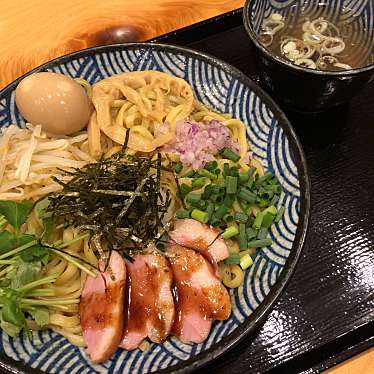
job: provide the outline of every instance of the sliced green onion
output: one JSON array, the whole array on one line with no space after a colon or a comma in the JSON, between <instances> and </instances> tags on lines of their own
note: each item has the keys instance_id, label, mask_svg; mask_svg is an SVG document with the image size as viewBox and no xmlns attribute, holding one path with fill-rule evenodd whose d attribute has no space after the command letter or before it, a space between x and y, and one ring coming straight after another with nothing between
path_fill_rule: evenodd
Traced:
<instances>
[{"instance_id":1,"label":"sliced green onion","mask_svg":"<svg viewBox=\"0 0 374 374\"><path fill-rule=\"evenodd\" d=\"M221 204L223 205L219 205L218 208L214 214L214 217L217 219L222 219L227 212L228 212L229 208L225 205Z\"/></svg>"},{"instance_id":2,"label":"sliced green onion","mask_svg":"<svg viewBox=\"0 0 374 374\"><path fill-rule=\"evenodd\" d=\"M238 202L242 210L245 212L247 211L249 207L249 203L246 202L240 199L238 199Z\"/></svg>"},{"instance_id":3,"label":"sliced green onion","mask_svg":"<svg viewBox=\"0 0 374 374\"><path fill-rule=\"evenodd\" d=\"M209 199L212 193L213 187L211 184L207 184L209 185L205 186L204 191L201 197L203 198L201 199L207 200Z\"/></svg>"},{"instance_id":4,"label":"sliced green onion","mask_svg":"<svg viewBox=\"0 0 374 374\"><path fill-rule=\"evenodd\" d=\"M255 167L251 167L248 171L248 174L251 178L253 176L256 171L256 168Z\"/></svg>"},{"instance_id":5,"label":"sliced green onion","mask_svg":"<svg viewBox=\"0 0 374 374\"><path fill-rule=\"evenodd\" d=\"M195 174L195 172L196 171L192 170L188 172L182 177L187 178L192 178Z\"/></svg>"},{"instance_id":6,"label":"sliced green onion","mask_svg":"<svg viewBox=\"0 0 374 374\"><path fill-rule=\"evenodd\" d=\"M190 211L184 210L180 211L177 211L176 213L176 217L179 219L189 218L190 216Z\"/></svg>"},{"instance_id":7,"label":"sliced green onion","mask_svg":"<svg viewBox=\"0 0 374 374\"><path fill-rule=\"evenodd\" d=\"M262 221L264 216L264 213L263 212L259 212L256 216L255 220L253 224L253 227L258 230L260 229L262 225Z\"/></svg>"},{"instance_id":8,"label":"sliced green onion","mask_svg":"<svg viewBox=\"0 0 374 374\"><path fill-rule=\"evenodd\" d=\"M234 226L229 226L231 227L226 228L224 232L221 235L223 239L229 239L239 234L239 232L238 228Z\"/></svg>"},{"instance_id":9,"label":"sliced green onion","mask_svg":"<svg viewBox=\"0 0 374 374\"><path fill-rule=\"evenodd\" d=\"M266 182L269 177L268 178L268 173L263 176L259 177L258 178L255 183L255 185L258 189L261 185L262 187L262 184Z\"/></svg>"},{"instance_id":10,"label":"sliced green onion","mask_svg":"<svg viewBox=\"0 0 374 374\"><path fill-rule=\"evenodd\" d=\"M249 174L247 173L239 173L239 181L241 184L246 183L249 179Z\"/></svg>"},{"instance_id":11,"label":"sliced green onion","mask_svg":"<svg viewBox=\"0 0 374 374\"><path fill-rule=\"evenodd\" d=\"M205 169L200 169L202 170L199 170L198 174L203 177L206 177L212 180L214 180L218 178L217 175Z\"/></svg>"},{"instance_id":12,"label":"sliced green onion","mask_svg":"<svg viewBox=\"0 0 374 374\"><path fill-rule=\"evenodd\" d=\"M213 160L215 161L211 161L207 163L204 167L204 169L205 169L212 172L216 170L215 169L219 166L218 165L217 161Z\"/></svg>"},{"instance_id":13,"label":"sliced green onion","mask_svg":"<svg viewBox=\"0 0 374 374\"><path fill-rule=\"evenodd\" d=\"M214 173L218 176L219 176L221 172L222 171L218 168L214 170Z\"/></svg>"},{"instance_id":14,"label":"sliced green onion","mask_svg":"<svg viewBox=\"0 0 374 374\"><path fill-rule=\"evenodd\" d=\"M279 194L282 190L281 186L277 185L273 185L269 184L264 187L265 189L274 193Z\"/></svg>"},{"instance_id":15,"label":"sliced green onion","mask_svg":"<svg viewBox=\"0 0 374 374\"><path fill-rule=\"evenodd\" d=\"M266 177L266 180L269 180L275 176L270 172L266 172L268 173L265 173L264 177Z\"/></svg>"},{"instance_id":16,"label":"sliced green onion","mask_svg":"<svg viewBox=\"0 0 374 374\"><path fill-rule=\"evenodd\" d=\"M247 242L246 227L244 223L240 223L239 228L239 246L241 250L243 250L247 249Z\"/></svg>"},{"instance_id":17,"label":"sliced green onion","mask_svg":"<svg viewBox=\"0 0 374 374\"><path fill-rule=\"evenodd\" d=\"M253 261L250 255L248 254L246 254L240 258L240 265L243 270L245 270L253 265Z\"/></svg>"},{"instance_id":18,"label":"sliced green onion","mask_svg":"<svg viewBox=\"0 0 374 374\"><path fill-rule=\"evenodd\" d=\"M252 189L254 182L254 178L252 177L251 176L245 186L249 189Z\"/></svg>"},{"instance_id":19,"label":"sliced green onion","mask_svg":"<svg viewBox=\"0 0 374 374\"><path fill-rule=\"evenodd\" d=\"M218 195L218 196L216 200L217 203L222 204L224 200L224 196L225 195L222 194Z\"/></svg>"},{"instance_id":20,"label":"sliced green onion","mask_svg":"<svg viewBox=\"0 0 374 374\"><path fill-rule=\"evenodd\" d=\"M181 173L181 172L183 168L183 167L182 163L178 163L174 166L174 170L177 174Z\"/></svg>"},{"instance_id":21,"label":"sliced green onion","mask_svg":"<svg viewBox=\"0 0 374 374\"><path fill-rule=\"evenodd\" d=\"M277 213L277 208L276 210L275 206L271 205L273 206L270 206L266 209L263 211L269 213L275 216Z\"/></svg>"},{"instance_id":22,"label":"sliced green onion","mask_svg":"<svg viewBox=\"0 0 374 374\"><path fill-rule=\"evenodd\" d=\"M268 246L272 244L272 240L268 238L264 238L266 239L257 240L253 240L248 242L248 247L251 248L258 248Z\"/></svg>"},{"instance_id":23,"label":"sliced green onion","mask_svg":"<svg viewBox=\"0 0 374 374\"><path fill-rule=\"evenodd\" d=\"M271 201L270 200L270 205L274 205L278 202L279 198L279 197L278 195L274 195Z\"/></svg>"},{"instance_id":24,"label":"sliced green onion","mask_svg":"<svg viewBox=\"0 0 374 374\"><path fill-rule=\"evenodd\" d=\"M266 238L268 233L268 229L264 227L260 228L260 229L257 235L257 239L264 239Z\"/></svg>"},{"instance_id":25,"label":"sliced green onion","mask_svg":"<svg viewBox=\"0 0 374 374\"><path fill-rule=\"evenodd\" d=\"M209 219L209 216L207 212L202 211L198 209L193 209L191 213L191 218L192 218L198 221L203 223L207 223Z\"/></svg>"},{"instance_id":26,"label":"sliced green onion","mask_svg":"<svg viewBox=\"0 0 374 374\"><path fill-rule=\"evenodd\" d=\"M215 194L220 194L221 192L221 187L218 185L212 185L212 193Z\"/></svg>"},{"instance_id":27,"label":"sliced green onion","mask_svg":"<svg viewBox=\"0 0 374 374\"><path fill-rule=\"evenodd\" d=\"M236 167L234 166L230 168L230 175L232 176L239 177L239 169Z\"/></svg>"},{"instance_id":28,"label":"sliced green onion","mask_svg":"<svg viewBox=\"0 0 374 374\"><path fill-rule=\"evenodd\" d=\"M228 176L225 178L226 192L228 194L234 194L237 192L238 178L233 176Z\"/></svg>"},{"instance_id":29,"label":"sliced green onion","mask_svg":"<svg viewBox=\"0 0 374 374\"><path fill-rule=\"evenodd\" d=\"M226 222L230 222L234 221L234 217L230 214L229 213L227 214L223 217L224 222L225 221Z\"/></svg>"},{"instance_id":30,"label":"sliced green onion","mask_svg":"<svg viewBox=\"0 0 374 374\"><path fill-rule=\"evenodd\" d=\"M209 197L210 201L215 202L217 202L217 199L222 196L218 195L219 194L211 194L210 199Z\"/></svg>"},{"instance_id":31,"label":"sliced green onion","mask_svg":"<svg viewBox=\"0 0 374 374\"><path fill-rule=\"evenodd\" d=\"M255 203L256 201L256 194L244 188L241 188L238 194L238 198L250 203Z\"/></svg>"},{"instance_id":32,"label":"sliced green onion","mask_svg":"<svg viewBox=\"0 0 374 374\"><path fill-rule=\"evenodd\" d=\"M191 190L191 187L188 185L184 183L183 182L180 186L180 192L182 196L180 197L184 198Z\"/></svg>"},{"instance_id":33,"label":"sliced green onion","mask_svg":"<svg viewBox=\"0 0 374 374\"><path fill-rule=\"evenodd\" d=\"M208 202L208 204L206 208L206 212L208 213L208 217L209 221L211 221L214 210L214 204L212 202Z\"/></svg>"},{"instance_id":34,"label":"sliced green onion","mask_svg":"<svg viewBox=\"0 0 374 374\"><path fill-rule=\"evenodd\" d=\"M197 193L190 192L186 197L186 201L191 204L194 205L198 204L200 202L201 198L201 194Z\"/></svg>"},{"instance_id":35,"label":"sliced green onion","mask_svg":"<svg viewBox=\"0 0 374 374\"><path fill-rule=\"evenodd\" d=\"M246 223L248 220L249 216L247 214L240 212L236 212L234 216L235 221L237 221L241 223Z\"/></svg>"},{"instance_id":36,"label":"sliced green onion","mask_svg":"<svg viewBox=\"0 0 374 374\"><path fill-rule=\"evenodd\" d=\"M197 204L195 205L198 207L203 210L205 210L208 204L209 203L205 200L199 200L201 201Z\"/></svg>"},{"instance_id":37,"label":"sliced green onion","mask_svg":"<svg viewBox=\"0 0 374 374\"><path fill-rule=\"evenodd\" d=\"M247 236L247 240L250 241L253 239L257 237L257 230L254 229L250 227L251 228L247 228L246 231Z\"/></svg>"},{"instance_id":38,"label":"sliced green onion","mask_svg":"<svg viewBox=\"0 0 374 374\"><path fill-rule=\"evenodd\" d=\"M230 165L227 163L225 163L223 169L223 173L224 177L226 177L230 175Z\"/></svg>"},{"instance_id":39,"label":"sliced green onion","mask_svg":"<svg viewBox=\"0 0 374 374\"><path fill-rule=\"evenodd\" d=\"M199 188L203 187L206 183L206 179L205 177L201 177L199 178L193 179L192 182L192 188Z\"/></svg>"},{"instance_id":40,"label":"sliced green onion","mask_svg":"<svg viewBox=\"0 0 374 374\"><path fill-rule=\"evenodd\" d=\"M211 226L215 227L219 227L221 223L221 220L217 219L213 216L213 217L210 224L211 224Z\"/></svg>"},{"instance_id":41,"label":"sliced green onion","mask_svg":"<svg viewBox=\"0 0 374 374\"><path fill-rule=\"evenodd\" d=\"M238 253L231 253L229 257L225 259L225 264L228 265L236 265L240 264L240 257Z\"/></svg>"},{"instance_id":42,"label":"sliced green onion","mask_svg":"<svg viewBox=\"0 0 374 374\"><path fill-rule=\"evenodd\" d=\"M283 206L279 208L276 216L274 221L277 223L280 221L285 211L285 207Z\"/></svg>"},{"instance_id":43,"label":"sliced green onion","mask_svg":"<svg viewBox=\"0 0 374 374\"><path fill-rule=\"evenodd\" d=\"M263 217L261 225L264 228L268 229L270 227L274 220L275 216L272 214L268 212L267 212L263 214Z\"/></svg>"},{"instance_id":44,"label":"sliced green onion","mask_svg":"<svg viewBox=\"0 0 374 374\"><path fill-rule=\"evenodd\" d=\"M260 199L259 200L258 205L262 208L267 207L269 204L269 200L262 198Z\"/></svg>"},{"instance_id":45,"label":"sliced green onion","mask_svg":"<svg viewBox=\"0 0 374 374\"><path fill-rule=\"evenodd\" d=\"M235 196L231 195L226 195L223 201L223 204L228 207L231 208L236 199Z\"/></svg>"},{"instance_id":46,"label":"sliced green onion","mask_svg":"<svg viewBox=\"0 0 374 374\"><path fill-rule=\"evenodd\" d=\"M234 162L238 162L240 160L240 156L231 150L232 149L227 148L223 148L223 149L220 153L223 158L230 160Z\"/></svg>"}]
</instances>

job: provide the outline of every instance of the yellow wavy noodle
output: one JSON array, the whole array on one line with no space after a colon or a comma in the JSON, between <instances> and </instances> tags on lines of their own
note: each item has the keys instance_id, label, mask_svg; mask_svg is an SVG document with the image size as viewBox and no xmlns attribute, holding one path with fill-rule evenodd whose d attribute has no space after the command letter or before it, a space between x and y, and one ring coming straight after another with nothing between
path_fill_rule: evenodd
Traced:
<instances>
[{"instance_id":1,"label":"yellow wavy noodle","mask_svg":"<svg viewBox=\"0 0 374 374\"><path fill-rule=\"evenodd\" d=\"M265 172L265 171L260 161L256 159L252 158L254 159L251 159L250 164L251 166L255 167L259 176L264 176Z\"/></svg>"},{"instance_id":2,"label":"yellow wavy noodle","mask_svg":"<svg viewBox=\"0 0 374 374\"><path fill-rule=\"evenodd\" d=\"M96 115L90 123L92 130L99 128L101 132L117 143L123 144L127 128L135 129L138 125L149 132L145 135L138 129L130 133L128 145L132 150L143 152L151 152L159 146L169 142L174 136L175 125L177 121L189 117L193 109L194 99L192 89L183 79L177 78L161 72L153 71L145 71L143 72L133 72L121 74L107 78L97 83L92 86L92 101L96 110ZM156 134L153 130L165 121L169 123L172 131L162 134ZM96 146L91 148L96 151L95 156L99 152L98 139L93 137L97 135L97 131L89 131L89 141ZM114 117L112 109L114 106L119 109ZM162 140L156 139L162 135ZM120 99L122 106L118 105Z\"/></svg>"},{"instance_id":3,"label":"yellow wavy noodle","mask_svg":"<svg viewBox=\"0 0 374 374\"><path fill-rule=\"evenodd\" d=\"M240 149L240 156L244 158L248 151L248 143L246 137L246 130L245 126L240 120L236 119L231 119L224 122L222 123L229 128L233 136L237 141L239 145Z\"/></svg>"}]
</instances>

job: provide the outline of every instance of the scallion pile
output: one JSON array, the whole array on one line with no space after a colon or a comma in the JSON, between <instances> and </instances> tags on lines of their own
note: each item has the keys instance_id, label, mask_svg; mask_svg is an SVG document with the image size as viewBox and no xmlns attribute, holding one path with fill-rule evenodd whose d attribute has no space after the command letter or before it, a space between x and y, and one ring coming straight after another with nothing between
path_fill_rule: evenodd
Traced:
<instances>
[{"instance_id":1,"label":"scallion pile","mask_svg":"<svg viewBox=\"0 0 374 374\"><path fill-rule=\"evenodd\" d=\"M180 181L179 186L179 195L186 209L175 212L178 219L191 218L219 229L223 239L237 241L241 252L251 248L260 248L271 245L272 241L268 236L268 231L273 222L279 222L284 212L284 207L276 208L282 189L276 177L269 172L262 176L257 173L255 167L251 167L248 171L242 172L238 163L240 157L230 149L224 148L220 154L223 160L227 160L220 169L216 161L208 162L203 169L190 172L185 175L178 175ZM242 257L234 252L225 262L229 264L240 264L244 267L251 266L250 259L245 257L246 264L241 263ZM177 173L182 171L180 165L176 164L174 169Z\"/></svg>"}]
</instances>

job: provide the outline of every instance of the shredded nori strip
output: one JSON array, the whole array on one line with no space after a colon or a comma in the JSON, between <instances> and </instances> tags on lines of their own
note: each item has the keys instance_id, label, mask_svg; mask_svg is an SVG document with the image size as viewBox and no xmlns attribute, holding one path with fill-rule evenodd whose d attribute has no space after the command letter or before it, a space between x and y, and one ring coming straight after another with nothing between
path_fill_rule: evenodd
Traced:
<instances>
[{"instance_id":1,"label":"shredded nori strip","mask_svg":"<svg viewBox=\"0 0 374 374\"><path fill-rule=\"evenodd\" d=\"M54 178L63 187L63 191L49 196L50 203L48 209L52 212L55 222L63 223L65 227L71 226L90 231L94 234L99 234L107 245L109 250L116 250L122 252L125 257L129 258L129 250L142 250L149 244L156 241L165 230L162 221L171 201L169 191L162 195L160 189L162 170L170 171L161 165L161 155L157 153L157 160L152 160L152 154L147 157L129 156L122 151L107 159L101 159L96 163L88 164L84 168L64 173L73 177L70 181L66 183Z\"/></svg>"}]
</instances>

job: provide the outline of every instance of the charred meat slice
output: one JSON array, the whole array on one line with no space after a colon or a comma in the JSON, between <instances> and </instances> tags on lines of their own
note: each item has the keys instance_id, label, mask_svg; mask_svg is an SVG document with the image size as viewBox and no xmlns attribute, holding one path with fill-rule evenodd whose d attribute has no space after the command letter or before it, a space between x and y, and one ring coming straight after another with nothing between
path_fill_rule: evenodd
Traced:
<instances>
[{"instance_id":1,"label":"charred meat slice","mask_svg":"<svg viewBox=\"0 0 374 374\"><path fill-rule=\"evenodd\" d=\"M178 337L183 343L201 343L206 339L210 331L212 320L224 320L230 317L231 310L231 304L230 297L226 289L216 275L210 263L199 253L189 249L176 245L171 245L167 250L166 254L171 264L174 276L176 309L175 321L171 332Z\"/></svg>"},{"instance_id":2,"label":"charred meat slice","mask_svg":"<svg viewBox=\"0 0 374 374\"><path fill-rule=\"evenodd\" d=\"M130 350L137 348L143 340L148 337L152 342L159 343L163 342L169 334L174 320L174 303L172 291L172 272L168 261L162 256L153 251L147 251L146 253L133 255L134 262L127 261L128 277L128 293L127 295L125 325L121 347Z\"/></svg>"},{"instance_id":3,"label":"charred meat slice","mask_svg":"<svg viewBox=\"0 0 374 374\"><path fill-rule=\"evenodd\" d=\"M101 363L111 357L118 347L122 336L124 322L123 313L125 297L126 273L126 268L124 259L118 253L113 251L109 260L109 267L107 272L100 272L95 279L89 275L85 282L81 297L80 306L80 316L82 329L84 338L87 345L87 352L91 359L95 363Z\"/></svg>"},{"instance_id":4,"label":"charred meat slice","mask_svg":"<svg viewBox=\"0 0 374 374\"><path fill-rule=\"evenodd\" d=\"M204 224L192 219L181 219L176 221L174 229L169 234L172 241L182 246L196 250L203 254L213 265L215 265L229 256L229 252L226 244L223 238L217 237L219 233L216 229L212 228L206 224Z\"/></svg>"}]
</instances>

